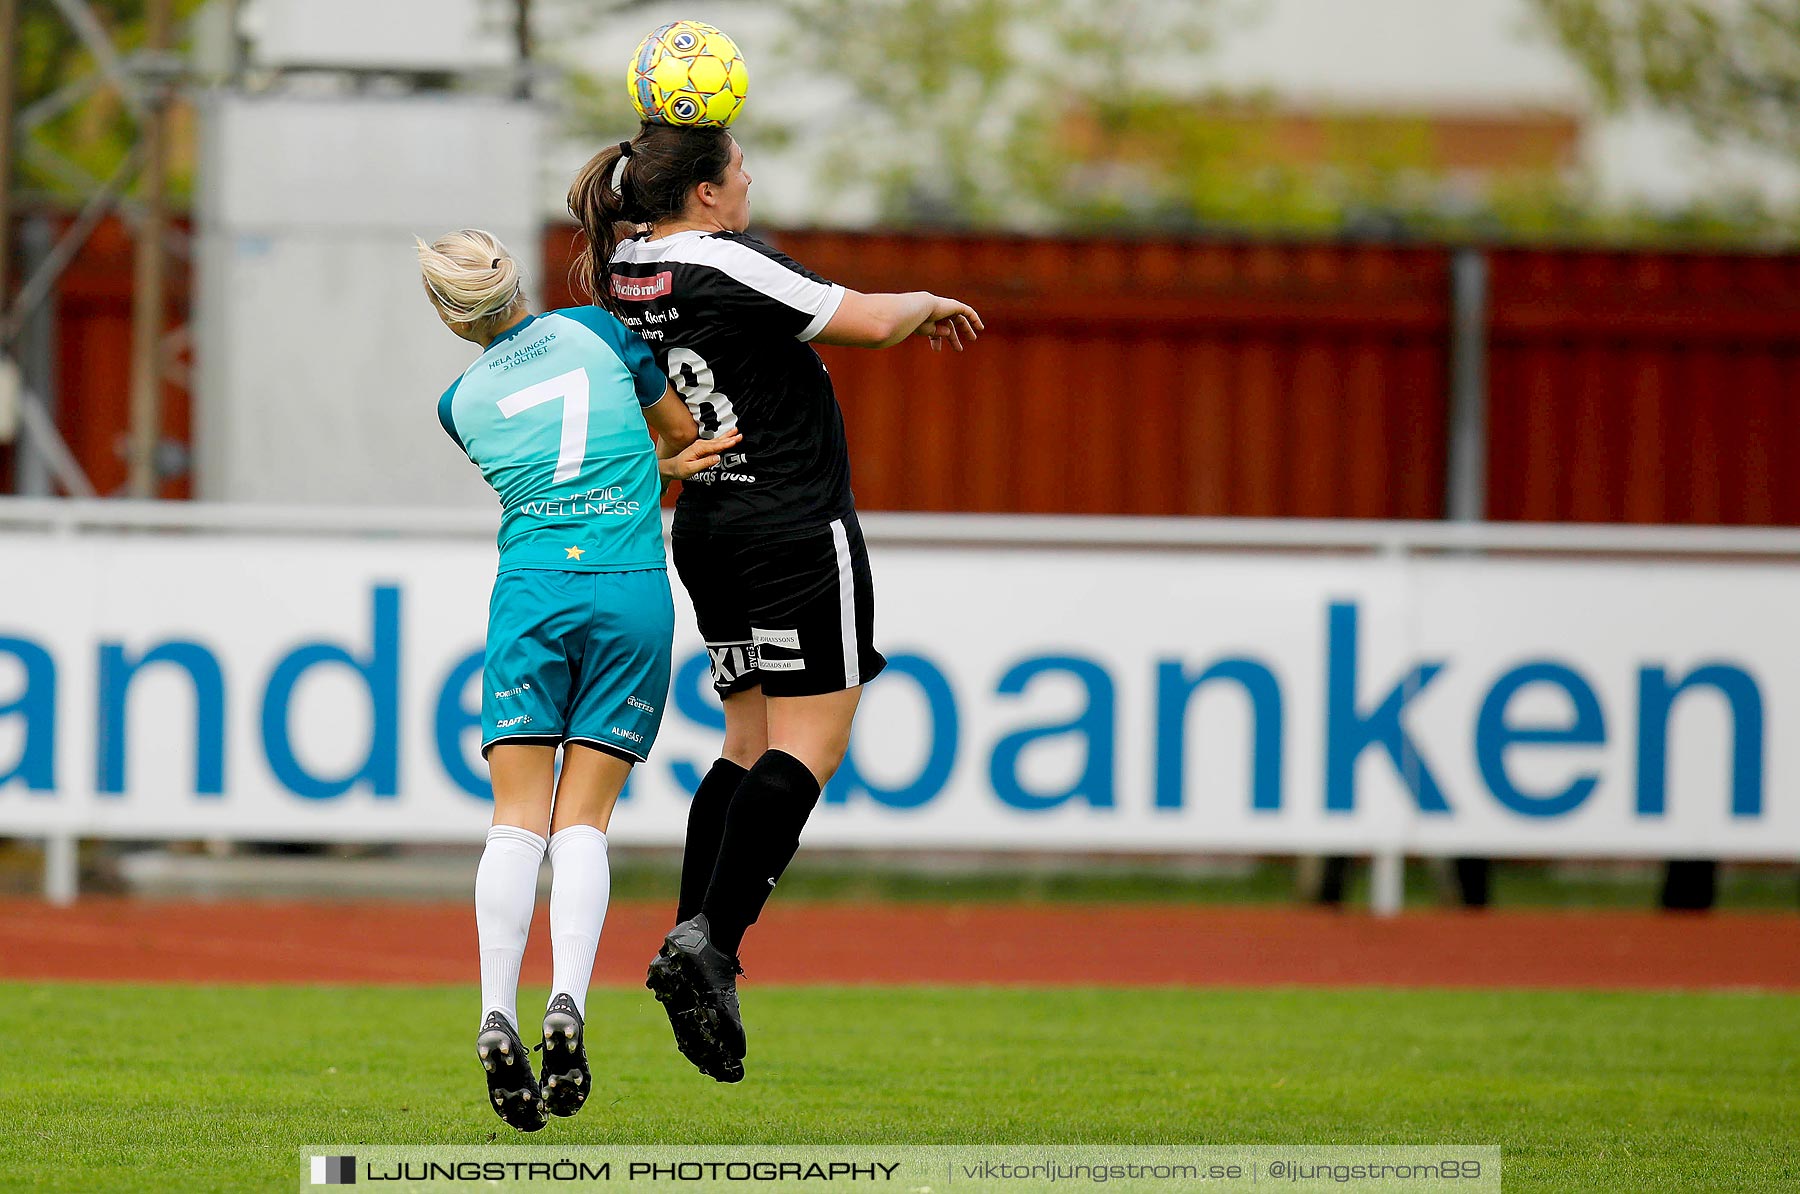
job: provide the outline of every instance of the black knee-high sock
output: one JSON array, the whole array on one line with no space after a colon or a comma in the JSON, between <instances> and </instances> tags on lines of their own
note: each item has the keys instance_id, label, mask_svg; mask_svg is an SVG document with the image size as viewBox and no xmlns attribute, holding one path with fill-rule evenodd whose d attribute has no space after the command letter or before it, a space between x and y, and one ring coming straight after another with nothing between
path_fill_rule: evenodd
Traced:
<instances>
[{"instance_id":1,"label":"black knee-high sock","mask_svg":"<svg viewBox=\"0 0 1800 1194\"><path fill-rule=\"evenodd\" d=\"M756 921L775 884L797 851L800 833L820 795L820 786L804 763L783 751L770 749L759 758L732 797L716 866L701 909L708 918L713 946L735 955L747 928Z\"/></svg>"},{"instance_id":2,"label":"black knee-high sock","mask_svg":"<svg viewBox=\"0 0 1800 1194\"><path fill-rule=\"evenodd\" d=\"M747 768L720 757L703 778L694 795L689 812L682 866L676 923L680 923L699 913L715 868L725 828L727 811L738 786L749 773Z\"/></svg>"}]
</instances>

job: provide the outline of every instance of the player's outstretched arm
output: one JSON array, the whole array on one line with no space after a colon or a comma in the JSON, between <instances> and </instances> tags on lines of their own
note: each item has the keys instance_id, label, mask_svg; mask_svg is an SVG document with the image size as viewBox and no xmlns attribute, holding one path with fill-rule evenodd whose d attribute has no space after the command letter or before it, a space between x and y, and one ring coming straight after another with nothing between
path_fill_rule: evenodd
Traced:
<instances>
[{"instance_id":1,"label":"player's outstretched arm","mask_svg":"<svg viewBox=\"0 0 1800 1194\"><path fill-rule=\"evenodd\" d=\"M867 294L848 290L832 319L815 338L815 342L844 346L888 348L915 334L927 337L936 351L946 342L960 352L965 341L974 342L983 325L978 313L966 303L925 292Z\"/></svg>"}]
</instances>

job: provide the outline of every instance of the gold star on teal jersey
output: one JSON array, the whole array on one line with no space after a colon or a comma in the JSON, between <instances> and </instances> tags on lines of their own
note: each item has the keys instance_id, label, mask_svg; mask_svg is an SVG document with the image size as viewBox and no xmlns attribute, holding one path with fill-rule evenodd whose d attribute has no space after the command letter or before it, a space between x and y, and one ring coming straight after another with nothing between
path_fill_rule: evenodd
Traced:
<instances>
[{"instance_id":1,"label":"gold star on teal jersey","mask_svg":"<svg viewBox=\"0 0 1800 1194\"><path fill-rule=\"evenodd\" d=\"M579 561L584 553L582 548L571 546L566 549L566 558Z\"/></svg>"}]
</instances>

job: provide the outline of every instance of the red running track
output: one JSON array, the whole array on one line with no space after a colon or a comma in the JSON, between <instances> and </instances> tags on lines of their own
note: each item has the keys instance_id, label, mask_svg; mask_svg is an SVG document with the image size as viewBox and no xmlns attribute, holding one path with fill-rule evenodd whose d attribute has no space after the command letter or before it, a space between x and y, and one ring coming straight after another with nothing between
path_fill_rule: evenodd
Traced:
<instances>
[{"instance_id":1,"label":"red running track","mask_svg":"<svg viewBox=\"0 0 1800 1194\"><path fill-rule=\"evenodd\" d=\"M773 907L747 940L745 960L755 983L946 983L1254 986L1285 985L1497 988L1800 989L1800 916L1785 913L1696 915L1623 912L1416 912L1389 920L1312 909L1134 905L798 904ZM461 904L244 902L179 903L94 899L61 910L30 900L0 900L0 979L59 979L84 981L451 983L475 981L473 909ZM596 975L600 983L637 984L667 925L668 909L661 904L621 903L610 910ZM524 977L541 984L550 980L546 912L541 901Z\"/></svg>"}]
</instances>

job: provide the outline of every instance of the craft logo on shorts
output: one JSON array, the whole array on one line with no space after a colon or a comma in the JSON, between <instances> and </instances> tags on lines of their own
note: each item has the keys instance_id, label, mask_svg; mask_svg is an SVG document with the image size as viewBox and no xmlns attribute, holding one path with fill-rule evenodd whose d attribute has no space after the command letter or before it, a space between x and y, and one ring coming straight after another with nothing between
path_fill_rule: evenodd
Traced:
<instances>
[{"instance_id":1,"label":"craft logo on shorts","mask_svg":"<svg viewBox=\"0 0 1800 1194\"><path fill-rule=\"evenodd\" d=\"M713 678L716 685L728 686L758 669L757 649L751 641L732 642L707 643L706 647L709 657Z\"/></svg>"},{"instance_id":2,"label":"craft logo on shorts","mask_svg":"<svg viewBox=\"0 0 1800 1194\"><path fill-rule=\"evenodd\" d=\"M650 277L639 279L614 275L611 279L611 289L614 296L625 301L646 302L670 295L672 291L672 272L665 271Z\"/></svg>"},{"instance_id":3,"label":"craft logo on shorts","mask_svg":"<svg viewBox=\"0 0 1800 1194\"><path fill-rule=\"evenodd\" d=\"M311 1185L356 1184L356 1159L352 1156L312 1156L311 1161Z\"/></svg>"},{"instance_id":4,"label":"craft logo on shorts","mask_svg":"<svg viewBox=\"0 0 1800 1194\"><path fill-rule=\"evenodd\" d=\"M527 714L497 721L496 724L497 728L504 729L528 722L532 719L531 715Z\"/></svg>"}]
</instances>

